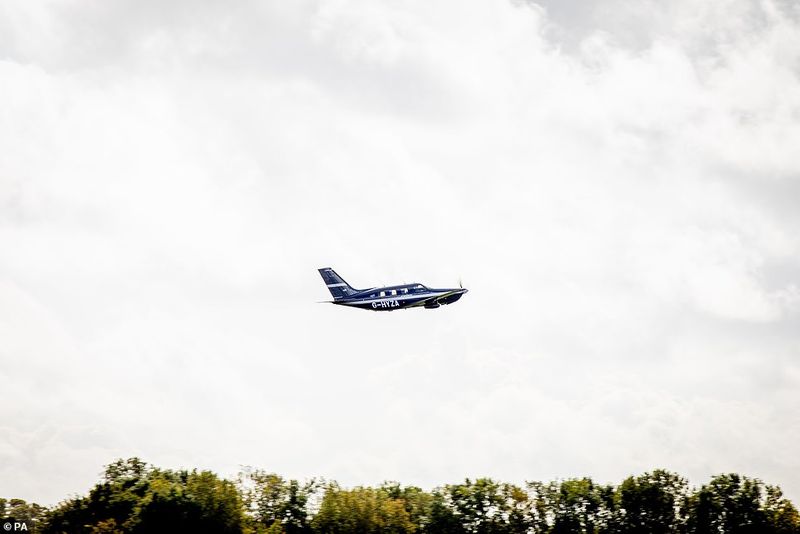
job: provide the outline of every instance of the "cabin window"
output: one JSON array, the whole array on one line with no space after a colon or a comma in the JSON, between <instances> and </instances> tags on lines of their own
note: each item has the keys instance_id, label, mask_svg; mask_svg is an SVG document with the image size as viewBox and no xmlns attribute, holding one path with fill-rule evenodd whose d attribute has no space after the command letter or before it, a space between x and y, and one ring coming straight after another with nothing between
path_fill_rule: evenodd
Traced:
<instances>
[{"instance_id":1,"label":"cabin window","mask_svg":"<svg viewBox=\"0 0 800 534\"><path fill-rule=\"evenodd\" d=\"M401 291L401 294L407 294L408 292L408 288L403 288L399 291Z\"/></svg>"},{"instance_id":2,"label":"cabin window","mask_svg":"<svg viewBox=\"0 0 800 534\"><path fill-rule=\"evenodd\" d=\"M391 294L392 296L396 296L397 294L397 290L391 290Z\"/></svg>"},{"instance_id":3,"label":"cabin window","mask_svg":"<svg viewBox=\"0 0 800 534\"><path fill-rule=\"evenodd\" d=\"M386 292L385 291L381 291L380 293L380 297L384 297L386 296Z\"/></svg>"}]
</instances>

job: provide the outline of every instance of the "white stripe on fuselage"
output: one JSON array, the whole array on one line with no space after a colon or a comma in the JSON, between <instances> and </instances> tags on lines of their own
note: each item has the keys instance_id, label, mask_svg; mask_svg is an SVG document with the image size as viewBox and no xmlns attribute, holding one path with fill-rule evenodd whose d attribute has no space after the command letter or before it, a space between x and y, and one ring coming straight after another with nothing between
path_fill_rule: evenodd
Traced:
<instances>
[{"instance_id":1,"label":"white stripe on fuselage","mask_svg":"<svg viewBox=\"0 0 800 534\"><path fill-rule=\"evenodd\" d=\"M345 305L351 305L368 304L376 302L396 301L414 299L426 299L443 296L453 291L444 291L440 292L423 294L413 294L382 297L381 298L351 301L340 302Z\"/></svg>"},{"instance_id":2,"label":"white stripe on fuselage","mask_svg":"<svg viewBox=\"0 0 800 534\"><path fill-rule=\"evenodd\" d=\"M333 284L327 284L327 287L338 287L347 286L347 284L345 283L335 283Z\"/></svg>"}]
</instances>

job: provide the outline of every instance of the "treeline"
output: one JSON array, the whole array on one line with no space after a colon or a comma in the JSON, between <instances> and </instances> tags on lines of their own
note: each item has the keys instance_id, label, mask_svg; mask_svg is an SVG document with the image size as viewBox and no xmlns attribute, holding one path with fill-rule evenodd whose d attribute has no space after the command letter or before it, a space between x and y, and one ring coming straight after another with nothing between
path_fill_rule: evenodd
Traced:
<instances>
[{"instance_id":1,"label":"treeline","mask_svg":"<svg viewBox=\"0 0 800 534\"><path fill-rule=\"evenodd\" d=\"M315 479L307 481L289 480L260 470L244 469L235 480L224 479L209 471L167 470L150 466L136 458L117 461L107 466L100 482L85 495L68 499L49 510L20 500L0 500L0 516L28 520L29 532L48 533L235 533L336 534L341 533L564 534L568 533L615 534L631 533L742 534L800 533L800 515L778 488L738 474L720 475L698 488L690 487L684 478L661 469L626 479L617 486L598 484L587 478L517 485L486 479L470 480L425 491L417 487L388 482L376 487L343 488L338 483Z\"/></svg>"}]
</instances>

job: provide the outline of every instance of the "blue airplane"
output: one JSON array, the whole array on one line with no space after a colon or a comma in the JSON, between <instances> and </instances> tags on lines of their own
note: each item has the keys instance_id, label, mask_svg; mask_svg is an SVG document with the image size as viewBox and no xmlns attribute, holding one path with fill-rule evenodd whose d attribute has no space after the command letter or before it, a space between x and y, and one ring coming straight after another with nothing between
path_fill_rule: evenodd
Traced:
<instances>
[{"instance_id":1,"label":"blue airplane","mask_svg":"<svg viewBox=\"0 0 800 534\"><path fill-rule=\"evenodd\" d=\"M427 309L434 309L447 304L453 304L469 291L463 287L450 289L432 289L418 283L363 289L355 289L346 282L331 268L322 268L318 270L334 299L332 303L339 305L378 311L389 311L417 307L423 307Z\"/></svg>"}]
</instances>

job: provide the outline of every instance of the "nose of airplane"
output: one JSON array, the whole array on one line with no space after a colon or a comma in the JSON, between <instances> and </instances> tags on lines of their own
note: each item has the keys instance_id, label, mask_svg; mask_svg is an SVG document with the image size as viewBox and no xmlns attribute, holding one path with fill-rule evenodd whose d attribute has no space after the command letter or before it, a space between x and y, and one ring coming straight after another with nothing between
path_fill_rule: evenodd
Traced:
<instances>
[{"instance_id":1,"label":"nose of airplane","mask_svg":"<svg viewBox=\"0 0 800 534\"><path fill-rule=\"evenodd\" d=\"M456 293L451 297L450 296L451 301L449 302L455 302L465 295L464 294L468 292L469 290L462 287L460 287Z\"/></svg>"},{"instance_id":2,"label":"nose of airplane","mask_svg":"<svg viewBox=\"0 0 800 534\"><path fill-rule=\"evenodd\" d=\"M455 290L451 296L447 298L447 304L452 303L458 301L464 294L468 292L468 290L464 288L459 288Z\"/></svg>"}]
</instances>

